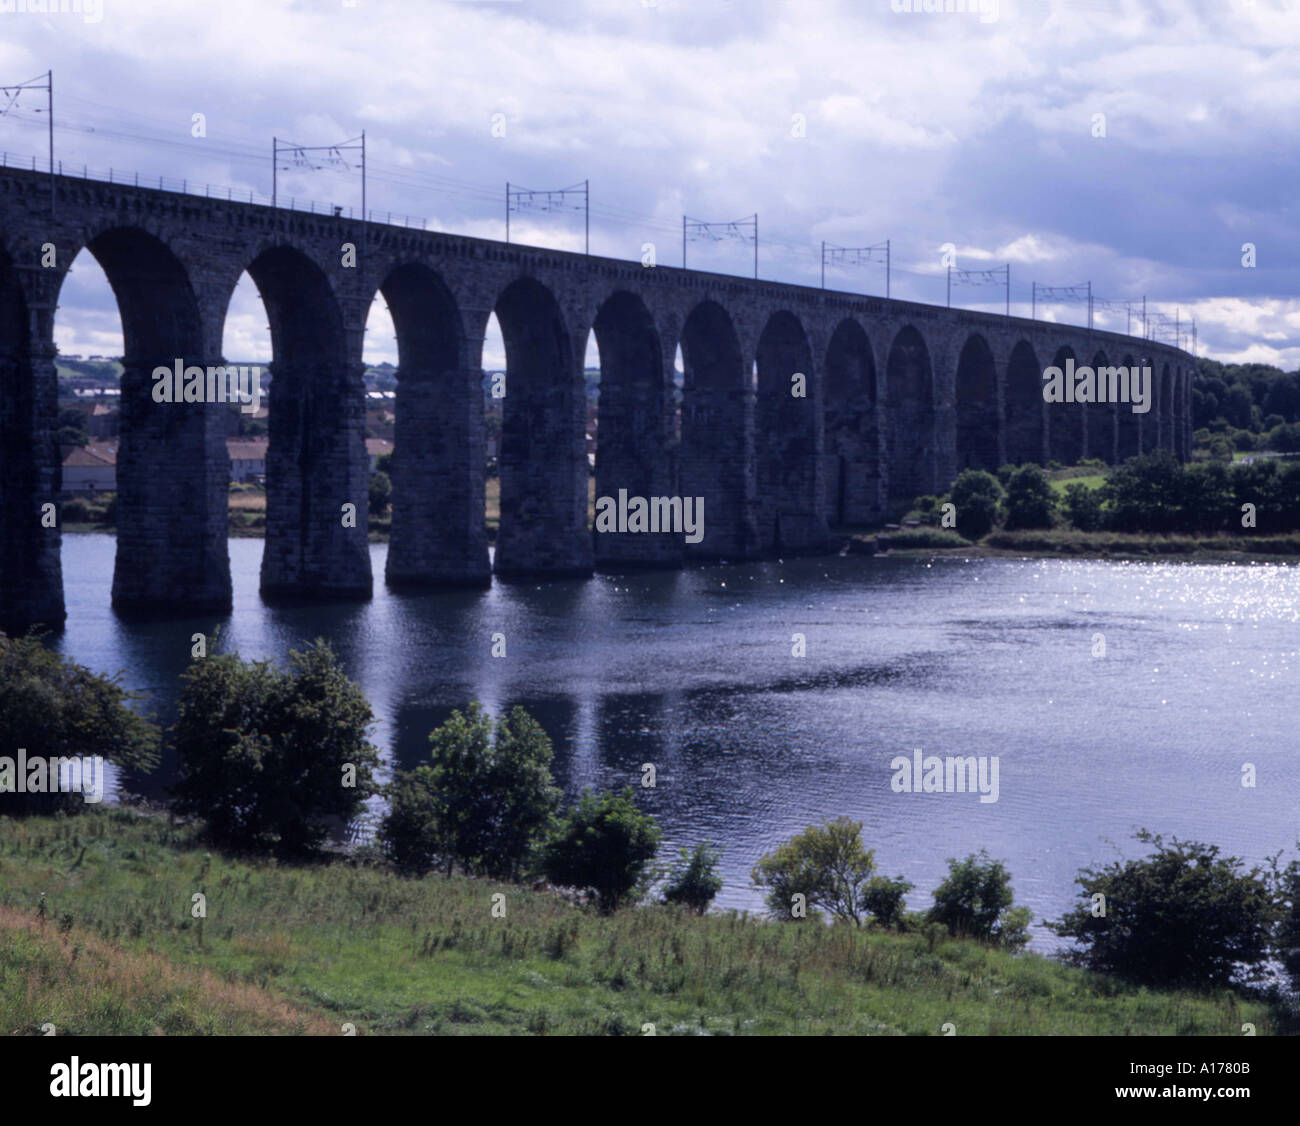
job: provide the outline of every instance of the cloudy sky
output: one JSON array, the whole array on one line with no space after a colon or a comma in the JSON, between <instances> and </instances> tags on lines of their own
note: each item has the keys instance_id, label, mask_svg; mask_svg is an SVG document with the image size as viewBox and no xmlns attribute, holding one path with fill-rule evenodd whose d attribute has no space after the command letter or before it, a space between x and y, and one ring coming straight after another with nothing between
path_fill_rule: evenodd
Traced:
<instances>
[{"instance_id":1,"label":"cloudy sky","mask_svg":"<svg viewBox=\"0 0 1300 1126\"><path fill-rule=\"evenodd\" d=\"M505 182L552 189L591 179L592 252L636 260L651 241L662 264L679 265L681 214L716 221L760 214L760 275L817 285L822 240L850 248L892 240L894 296L944 303L943 244L953 244L959 269L1011 266L1013 311L1029 315L1031 281L1059 287L1089 281L1099 298L1136 299L1196 324L1202 355L1300 366L1300 0L972 0L976 13L907 11L903 0L181 0L0 0L0 85L55 71L56 160L270 193L272 136L323 146L368 133L370 208L423 217L438 229L502 238ZM62 295L56 338L63 352L121 354L120 324L105 279L88 254L81 255ZM231 307L224 351L232 361L269 358L265 316L247 278ZM44 93L25 92L0 119L0 148L25 160L45 154ZM360 180L354 169L283 170L280 193L357 206ZM511 221L516 241L581 250L581 214L520 214ZM691 264L744 275L752 269L752 247L725 241L691 245ZM369 322L367 360L396 360L391 324L380 300ZM831 271L828 285L883 293L882 267ZM1001 288L955 287L954 303L1001 310ZM1040 306L1039 316L1086 321L1084 305ZM1126 315L1099 312L1098 323L1124 331ZM488 341L486 365L501 364L499 341ZM194 137L194 114L203 114L206 136Z\"/></svg>"}]
</instances>

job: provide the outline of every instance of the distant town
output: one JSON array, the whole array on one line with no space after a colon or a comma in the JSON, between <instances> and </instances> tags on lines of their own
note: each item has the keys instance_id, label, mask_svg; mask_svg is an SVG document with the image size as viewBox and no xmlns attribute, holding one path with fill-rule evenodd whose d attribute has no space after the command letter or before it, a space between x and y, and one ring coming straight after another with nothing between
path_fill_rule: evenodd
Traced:
<instances>
[{"instance_id":1,"label":"distant town","mask_svg":"<svg viewBox=\"0 0 1300 1126\"><path fill-rule=\"evenodd\" d=\"M107 494L116 491L121 363L117 358L99 355L60 354L57 359L59 406L59 428L64 496ZM265 481L269 412L265 405L249 415L232 406L228 412L226 442L231 464L231 485L263 485ZM366 385L366 444L371 473L382 469L381 459L393 451L397 378L396 366L386 363L368 367L364 377ZM492 398L489 391L494 371L484 371L485 455L488 474L495 474L502 422L502 400ZM587 449L589 463L594 466L599 369L587 369ZM269 375L263 375L263 384L269 384Z\"/></svg>"}]
</instances>

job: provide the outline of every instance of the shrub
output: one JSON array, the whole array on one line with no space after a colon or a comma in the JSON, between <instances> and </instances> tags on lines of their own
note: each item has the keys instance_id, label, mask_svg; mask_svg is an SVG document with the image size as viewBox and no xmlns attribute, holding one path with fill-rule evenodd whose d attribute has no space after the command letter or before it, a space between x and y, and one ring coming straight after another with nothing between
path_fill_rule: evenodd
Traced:
<instances>
[{"instance_id":1,"label":"shrub","mask_svg":"<svg viewBox=\"0 0 1300 1126\"><path fill-rule=\"evenodd\" d=\"M391 480L387 473L377 471L370 474L369 483L369 512L372 517L382 517L387 511L391 502L392 488Z\"/></svg>"},{"instance_id":2,"label":"shrub","mask_svg":"<svg viewBox=\"0 0 1300 1126\"><path fill-rule=\"evenodd\" d=\"M686 905L701 915L705 912L723 885L723 880L715 871L721 855L708 841L698 843L692 853L682 847L679 861L670 874L669 881L664 893L665 902Z\"/></svg>"},{"instance_id":3,"label":"shrub","mask_svg":"<svg viewBox=\"0 0 1300 1126\"><path fill-rule=\"evenodd\" d=\"M432 763L399 775L390 789L390 812L381 825L380 838L393 861L404 868L427 869L437 857L445 863L449 874L456 861L466 870L502 879L516 879L528 866L551 827L561 798L551 775L552 745L542 727L518 706L494 724L475 702L465 715L457 711L429 736Z\"/></svg>"},{"instance_id":4,"label":"shrub","mask_svg":"<svg viewBox=\"0 0 1300 1126\"><path fill-rule=\"evenodd\" d=\"M1220 435L1213 438L1209 445L1209 454L1212 459L1227 462L1232 461L1232 447L1228 439Z\"/></svg>"},{"instance_id":5,"label":"shrub","mask_svg":"<svg viewBox=\"0 0 1300 1126\"><path fill-rule=\"evenodd\" d=\"M996 477L982 470L965 469L954 481L950 495L956 510L957 531L970 540L980 539L992 529L996 521L1003 490Z\"/></svg>"},{"instance_id":6,"label":"shrub","mask_svg":"<svg viewBox=\"0 0 1300 1126\"><path fill-rule=\"evenodd\" d=\"M838 919L857 924L861 922L863 894L874 869L874 853L864 848L861 836L862 823L841 817L810 828L761 857L750 875L756 886L770 888L766 898L770 913L774 918L791 920L794 896L800 893L809 909L822 908Z\"/></svg>"},{"instance_id":7,"label":"shrub","mask_svg":"<svg viewBox=\"0 0 1300 1126\"><path fill-rule=\"evenodd\" d=\"M900 876L892 879L876 875L868 881L860 900L862 911L872 916L879 925L901 930L904 925L905 896L915 887Z\"/></svg>"},{"instance_id":8,"label":"shrub","mask_svg":"<svg viewBox=\"0 0 1300 1126\"><path fill-rule=\"evenodd\" d=\"M1010 884L1010 876L1001 861L992 861L985 850L961 860L950 858L948 876L933 893L935 902L928 914L929 919L946 927L952 935L994 942L1016 949L1027 943L1029 915L1026 909L1012 907L1013 894Z\"/></svg>"},{"instance_id":9,"label":"shrub","mask_svg":"<svg viewBox=\"0 0 1300 1126\"><path fill-rule=\"evenodd\" d=\"M1103 869L1082 869L1076 878L1082 903L1050 927L1059 935L1074 938L1079 946L1064 957L1067 961L1145 985L1163 987L1217 988L1228 985L1239 971L1247 980L1263 977L1274 916L1271 889L1259 869L1244 871L1238 857L1220 857L1218 847L1174 839L1166 846L1162 837L1143 830L1134 836L1156 850L1142 859L1115 862Z\"/></svg>"},{"instance_id":10,"label":"shrub","mask_svg":"<svg viewBox=\"0 0 1300 1126\"><path fill-rule=\"evenodd\" d=\"M267 662L244 662L235 654L197 659L184 674L172 740L180 760L180 776L175 788L178 810L204 818L210 837L219 844L256 849L273 848L290 855L312 853L322 844L331 819L353 820L377 789L373 776L379 753L366 737L373 716L362 691L343 674L330 647L320 640L304 651L291 651L288 671L280 671Z\"/></svg>"},{"instance_id":11,"label":"shrub","mask_svg":"<svg viewBox=\"0 0 1300 1126\"><path fill-rule=\"evenodd\" d=\"M1020 467L1012 473L1007 484L1005 505L1006 513L1005 525L1008 530L1051 527L1055 502L1053 490L1043 470L1036 465L1028 464Z\"/></svg>"},{"instance_id":12,"label":"shrub","mask_svg":"<svg viewBox=\"0 0 1300 1126\"><path fill-rule=\"evenodd\" d=\"M19 748L26 750L29 761L38 756L48 759L98 755L119 766L134 770L151 770L157 763L158 730L127 705L138 696L121 689L118 678L99 675L52 652L34 635L19 639L0 636L0 754L15 759ZM87 804L82 793L17 793L17 779L7 778L0 790L0 814L22 815L81 810Z\"/></svg>"},{"instance_id":13,"label":"shrub","mask_svg":"<svg viewBox=\"0 0 1300 1126\"><path fill-rule=\"evenodd\" d=\"M543 855L542 868L548 879L557 885L583 889L593 894L602 913L611 913L632 898L649 862L655 857L661 832L654 819L637 808L631 787L627 787L620 796L607 792L598 797L585 789L576 807L571 809L546 847Z\"/></svg>"},{"instance_id":14,"label":"shrub","mask_svg":"<svg viewBox=\"0 0 1300 1126\"><path fill-rule=\"evenodd\" d=\"M68 498L61 504L60 520L65 524L90 523L98 520L99 512L92 505L88 499L78 496Z\"/></svg>"},{"instance_id":15,"label":"shrub","mask_svg":"<svg viewBox=\"0 0 1300 1126\"><path fill-rule=\"evenodd\" d=\"M1089 532L1099 530L1103 525L1103 508L1099 491L1082 484L1068 484L1065 489L1064 507L1068 519L1072 526L1081 531Z\"/></svg>"}]
</instances>

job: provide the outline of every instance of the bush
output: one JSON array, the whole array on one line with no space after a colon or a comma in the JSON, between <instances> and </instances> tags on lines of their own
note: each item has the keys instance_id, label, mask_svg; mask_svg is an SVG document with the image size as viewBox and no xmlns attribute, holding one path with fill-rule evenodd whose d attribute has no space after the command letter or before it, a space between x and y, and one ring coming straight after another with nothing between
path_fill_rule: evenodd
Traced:
<instances>
[{"instance_id":1,"label":"bush","mask_svg":"<svg viewBox=\"0 0 1300 1126\"><path fill-rule=\"evenodd\" d=\"M1220 434L1213 438L1209 445L1209 455L1211 459L1231 463L1233 450L1229 440Z\"/></svg>"},{"instance_id":2,"label":"bush","mask_svg":"<svg viewBox=\"0 0 1300 1126\"><path fill-rule=\"evenodd\" d=\"M1010 884L1010 876L1001 862L990 859L985 850L959 861L949 857L949 875L933 893L935 902L928 914L929 920L945 926L952 935L990 941L1016 949L1028 942L1028 909L1012 907L1013 894Z\"/></svg>"},{"instance_id":3,"label":"bush","mask_svg":"<svg viewBox=\"0 0 1300 1126\"><path fill-rule=\"evenodd\" d=\"M1043 470L1036 465L1028 464L1020 467L1012 473L1007 484L1005 505L1006 513L1005 527L1010 530L1051 527L1055 500L1053 490Z\"/></svg>"},{"instance_id":4,"label":"bush","mask_svg":"<svg viewBox=\"0 0 1300 1126\"><path fill-rule=\"evenodd\" d=\"M1051 926L1055 933L1075 939L1080 947L1064 956L1066 961L1144 985L1162 987L1218 988L1229 985L1239 971L1248 981L1263 978L1273 920L1271 889L1258 868L1244 871L1238 857L1220 858L1218 847L1173 839L1167 847L1162 837L1142 830L1134 837L1156 849L1143 859L1115 862L1103 869L1082 869L1076 878L1082 903Z\"/></svg>"},{"instance_id":5,"label":"bush","mask_svg":"<svg viewBox=\"0 0 1300 1126\"><path fill-rule=\"evenodd\" d=\"M78 496L68 498L62 504L60 514L60 521L64 524L92 523L99 519L99 511L93 507L88 499Z\"/></svg>"},{"instance_id":6,"label":"bush","mask_svg":"<svg viewBox=\"0 0 1300 1126\"><path fill-rule=\"evenodd\" d=\"M343 674L330 647L320 640L304 651L290 651L290 670L280 671L267 662L242 662L236 654L200 658L185 672L172 739L180 761L180 776L175 788L178 810L204 818L210 837L219 844L244 848L275 848L288 855L308 854L320 848L331 820L351 821L377 789L372 773L379 754L366 737L373 716L362 691Z\"/></svg>"},{"instance_id":7,"label":"bush","mask_svg":"<svg viewBox=\"0 0 1300 1126\"><path fill-rule=\"evenodd\" d=\"M770 888L766 900L772 917L786 920L799 917L793 914L794 895L802 895L811 916L816 908L822 908L838 919L857 924L861 922L863 896L874 868L874 853L864 848L861 836L862 823L841 817L810 828L760 858L750 875L756 886Z\"/></svg>"},{"instance_id":8,"label":"bush","mask_svg":"<svg viewBox=\"0 0 1300 1126\"><path fill-rule=\"evenodd\" d=\"M647 866L656 854L661 832L654 819L637 808L631 787L627 787L620 796L607 792L597 797L585 789L579 802L567 815L545 849L542 866L546 876L553 884L585 890L594 895L601 913L609 914L634 897Z\"/></svg>"},{"instance_id":9,"label":"bush","mask_svg":"<svg viewBox=\"0 0 1300 1126\"><path fill-rule=\"evenodd\" d=\"M996 477L983 470L966 469L955 480L949 494L956 510L957 531L970 540L979 540L995 526L1003 491Z\"/></svg>"},{"instance_id":10,"label":"bush","mask_svg":"<svg viewBox=\"0 0 1300 1126\"><path fill-rule=\"evenodd\" d=\"M381 824L380 838L389 856L402 868L424 870L440 858L449 873L458 861L466 872L480 873L500 879L515 879L529 867L537 849L552 827L561 796L551 777L552 745L542 727L519 706L494 724L475 702L465 715L458 711L429 735L432 763L399 775L390 789L390 812Z\"/></svg>"},{"instance_id":11,"label":"bush","mask_svg":"<svg viewBox=\"0 0 1300 1126\"><path fill-rule=\"evenodd\" d=\"M1300 452L1300 423L1290 423L1275 427L1269 433L1267 447L1273 451L1283 453L1293 453Z\"/></svg>"},{"instance_id":12,"label":"bush","mask_svg":"<svg viewBox=\"0 0 1300 1126\"><path fill-rule=\"evenodd\" d=\"M1082 484L1075 483L1066 485L1064 503L1066 515L1072 526L1081 531L1089 532L1101 529L1103 525L1103 508L1099 491Z\"/></svg>"},{"instance_id":13,"label":"bush","mask_svg":"<svg viewBox=\"0 0 1300 1126\"><path fill-rule=\"evenodd\" d=\"M705 912L723 885L723 879L716 874L716 867L720 859L720 854L708 841L698 843L692 853L682 847L679 861L670 874L669 881L664 893L665 902L686 905L701 915Z\"/></svg>"},{"instance_id":14,"label":"bush","mask_svg":"<svg viewBox=\"0 0 1300 1126\"><path fill-rule=\"evenodd\" d=\"M892 879L877 875L869 880L862 894L860 902L862 911L872 916L879 925L896 929L903 929L905 897L915 886L900 876Z\"/></svg>"},{"instance_id":15,"label":"bush","mask_svg":"<svg viewBox=\"0 0 1300 1126\"><path fill-rule=\"evenodd\" d=\"M47 649L35 635L15 640L0 633L0 754L16 760L19 747L25 750L29 761L38 756L48 759L97 755L119 766L135 770L151 770L157 763L158 730L127 706L137 696L122 689L117 678L104 677ZM0 775L0 814L22 815L81 810L87 804L84 793L17 793L17 779L9 776L9 766ZM102 784L102 776L88 779L82 774L82 786Z\"/></svg>"},{"instance_id":16,"label":"bush","mask_svg":"<svg viewBox=\"0 0 1300 1126\"><path fill-rule=\"evenodd\" d=\"M369 483L369 512L372 517L381 517L385 515L389 507L392 494L392 487L391 480L387 473L375 471L370 474Z\"/></svg>"}]
</instances>

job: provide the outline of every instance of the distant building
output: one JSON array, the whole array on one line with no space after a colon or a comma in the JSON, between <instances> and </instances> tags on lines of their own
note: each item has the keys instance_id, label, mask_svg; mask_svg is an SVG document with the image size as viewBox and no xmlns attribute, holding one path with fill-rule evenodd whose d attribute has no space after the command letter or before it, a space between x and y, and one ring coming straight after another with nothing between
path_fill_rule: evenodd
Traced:
<instances>
[{"instance_id":1,"label":"distant building","mask_svg":"<svg viewBox=\"0 0 1300 1126\"><path fill-rule=\"evenodd\" d=\"M247 439L227 438L226 445L231 465L230 478L233 483L256 483L265 477L268 439Z\"/></svg>"},{"instance_id":2,"label":"distant building","mask_svg":"<svg viewBox=\"0 0 1300 1126\"><path fill-rule=\"evenodd\" d=\"M64 493L85 493L112 492L116 490L116 445L102 444L93 444L87 447L62 446L62 488Z\"/></svg>"},{"instance_id":3,"label":"distant building","mask_svg":"<svg viewBox=\"0 0 1300 1126\"><path fill-rule=\"evenodd\" d=\"M120 415L117 407L108 405L104 403L95 403L89 412L87 423L89 433L92 438L114 438L118 436Z\"/></svg>"}]
</instances>

